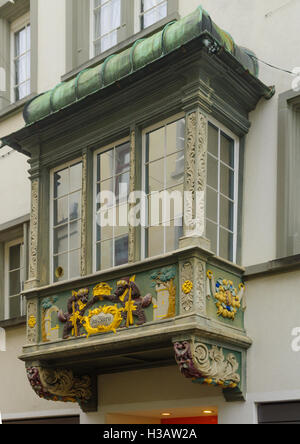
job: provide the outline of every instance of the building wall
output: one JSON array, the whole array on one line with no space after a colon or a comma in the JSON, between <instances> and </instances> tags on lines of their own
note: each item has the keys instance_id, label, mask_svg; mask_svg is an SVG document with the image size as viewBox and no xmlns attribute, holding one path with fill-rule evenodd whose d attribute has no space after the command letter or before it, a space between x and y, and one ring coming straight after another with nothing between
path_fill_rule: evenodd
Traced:
<instances>
[{"instance_id":1,"label":"building wall","mask_svg":"<svg viewBox=\"0 0 300 444\"><path fill-rule=\"evenodd\" d=\"M255 402L300 399L298 370L300 354L292 351L292 329L300 325L297 290L300 279L299 271L251 280L247 285L246 328L254 343L248 353L248 398L246 403L227 404L219 390L195 385L182 377L176 367L99 376L99 410L97 414L80 414L82 423L98 423L118 421L147 420L157 421L149 412L169 408L198 408L210 405L218 407L219 423L251 423L256 421ZM246 141L245 163L242 252L244 266L272 260L276 257L276 223L277 151L277 122L278 94L291 88L291 75L260 64L260 79L268 85L276 85L277 93L271 101L262 100L250 117L252 127ZM277 0L202 0L202 4L219 26L229 32L238 44L250 48L259 58L277 66L291 70L298 65L298 24L300 12L300 3L295 1ZM24 327L7 329L7 352L0 352L0 410L5 418L57 415L79 413L79 409L69 404L54 403L38 399L27 382L23 363L17 359L23 345L25 334ZM44 0L39 2L38 17L38 93L54 87L66 72L65 43L65 0ZM30 185L27 174L27 158L20 154L14 153L0 160L0 199L2 210L0 214L0 225L30 212ZM15 131L25 125L20 112L0 122L0 137ZM180 14L185 15L194 10L201 0L180 0ZM142 419L134 416L144 410ZM10 149L4 148L0 154L5 154Z\"/></svg>"}]
</instances>

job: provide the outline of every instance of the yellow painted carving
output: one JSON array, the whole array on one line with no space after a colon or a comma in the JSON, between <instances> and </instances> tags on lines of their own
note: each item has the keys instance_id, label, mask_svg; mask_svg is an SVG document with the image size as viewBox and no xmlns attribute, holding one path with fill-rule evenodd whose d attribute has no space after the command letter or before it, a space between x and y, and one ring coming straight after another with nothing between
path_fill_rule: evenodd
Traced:
<instances>
[{"instance_id":1,"label":"yellow painted carving","mask_svg":"<svg viewBox=\"0 0 300 444\"><path fill-rule=\"evenodd\" d=\"M104 300L103 296L107 296L111 295L112 289L107 283L101 282L103 283L98 284L93 290L93 295L94 297L98 297L100 301L102 301Z\"/></svg>"},{"instance_id":2,"label":"yellow painted carving","mask_svg":"<svg viewBox=\"0 0 300 444\"><path fill-rule=\"evenodd\" d=\"M32 329L34 328L37 322L36 317L32 315L31 315L28 320L28 326Z\"/></svg>"},{"instance_id":3,"label":"yellow painted carving","mask_svg":"<svg viewBox=\"0 0 300 444\"><path fill-rule=\"evenodd\" d=\"M112 332L116 333L116 331L120 326L123 319L121 314L124 309L123 308L119 309L116 304L115 306L104 306L91 311L90 311L88 316L83 317L81 322L85 329L87 333L87 338L92 335L101 333ZM100 314L109 315L113 315L113 322L107 326L101 325L94 327L91 324L91 319L95 316L99 316Z\"/></svg>"},{"instance_id":4,"label":"yellow painted carving","mask_svg":"<svg viewBox=\"0 0 300 444\"><path fill-rule=\"evenodd\" d=\"M191 281L187 280L187 282L186 280L182 286L182 291L185 293L183 294L188 294L192 291L193 287L193 283Z\"/></svg>"}]
</instances>

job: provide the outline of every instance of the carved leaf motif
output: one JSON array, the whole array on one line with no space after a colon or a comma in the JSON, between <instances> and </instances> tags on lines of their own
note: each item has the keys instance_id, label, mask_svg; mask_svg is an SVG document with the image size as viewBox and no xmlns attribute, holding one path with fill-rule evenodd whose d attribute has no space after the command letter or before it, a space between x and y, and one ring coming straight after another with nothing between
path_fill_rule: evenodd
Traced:
<instances>
[{"instance_id":1,"label":"carved leaf motif","mask_svg":"<svg viewBox=\"0 0 300 444\"><path fill-rule=\"evenodd\" d=\"M182 287L186 281L190 281L193 282L193 264L189 261L188 261L184 263L183 264L181 268L181 289ZM194 292L194 288L192 288L190 292L191 293L185 294L183 290L181 290L181 304L183 311L188 312L193 308Z\"/></svg>"}]
</instances>

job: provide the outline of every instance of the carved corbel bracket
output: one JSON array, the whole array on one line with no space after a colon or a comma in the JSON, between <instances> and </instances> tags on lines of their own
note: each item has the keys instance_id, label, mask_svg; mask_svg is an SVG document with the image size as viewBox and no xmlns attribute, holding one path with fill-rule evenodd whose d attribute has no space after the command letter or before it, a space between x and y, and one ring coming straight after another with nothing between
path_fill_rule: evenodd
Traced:
<instances>
[{"instance_id":1,"label":"carved corbel bracket","mask_svg":"<svg viewBox=\"0 0 300 444\"><path fill-rule=\"evenodd\" d=\"M84 412L93 412L97 411L97 380L96 376L83 375L81 376L74 376L73 371L68 369L58 369L46 368L39 366L30 366L26 368L28 379L34 391L39 397L50 401L54 401L78 403Z\"/></svg>"},{"instance_id":2,"label":"carved corbel bracket","mask_svg":"<svg viewBox=\"0 0 300 444\"><path fill-rule=\"evenodd\" d=\"M196 383L219 387L223 388L224 397L228 401L240 401L245 399L241 389L242 384L241 357L241 352L234 351L225 353L223 349L216 345L207 345L199 341L198 338L193 337L186 340L174 340L175 359L182 375Z\"/></svg>"}]
</instances>

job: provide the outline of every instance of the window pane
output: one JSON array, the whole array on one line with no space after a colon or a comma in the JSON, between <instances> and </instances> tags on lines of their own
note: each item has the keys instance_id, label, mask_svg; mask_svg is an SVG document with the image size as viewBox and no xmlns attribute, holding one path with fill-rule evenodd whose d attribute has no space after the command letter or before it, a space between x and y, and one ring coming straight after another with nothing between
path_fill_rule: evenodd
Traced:
<instances>
[{"instance_id":1,"label":"window pane","mask_svg":"<svg viewBox=\"0 0 300 444\"><path fill-rule=\"evenodd\" d=\"M218 229L217 225L209 221L207 221L206 224L206 236L211 242L211 250L215 253L217 253L217 237Z\"/></svg>"},{"instance_id":2,"label":"window pane","mask_svg":"<svg viewBox=\"0 0 300 444\"><path fill-rule=\"evenodd\" d=\"M128 233L128 207L127 203L122 205L116 207L116 219L115 234L114 232L115 237Z\"/></svg>"},{"instance_id":3,"label":"window pane","mask_svg":"<svg viewBox=\"0 0 300 444\"><path fill-rule=\"evenodd\" d=\"M27 33L26 28L23 28L23 29L16 33L15 36L15 57L17 57L27 51Z\"/></svg>"},{"instance_id":4,"label":"window pane","mask_svg":"<svg viewBox=\"0 0 300 444\"><path fill-rule=\"evenodd\" d=\"M80 250L76 250L78 251L74 251L69 254L70 270L70 278L75 278L80 276Z\"/></svg>"},{"instance_id":5,"label":"window pane","mask_svg":"<svg viewBox=\"0 0 300 444\"><path fill-rule=\"evenodd\" d=\"M146 162L151 162L160 158L164 157L165 153L165 128L163 127L146 135Z\"/></svg>"},{"instance_id":6,"label":"window pane","mask_svg":"<svg viewBox=\"0 0 300 444\"><path fill-rule=\"evenodd\" d=\"M208 185L216 190L218 190L218 161L208 154L207 169L208 167L207 176L207 183Z\"/></svg>"},{"instance_id":7,"label":"window pane","mask_svg":"<svg viewBox=\"0 0 300 444\"><path fill-rule=\"evenodd\" d=\"M185 132L185 119L182 119L178 121L171 124L167 125L167 150L166 154L168 155L180 151L184 150Z\"/></svg>"},{"instance_id":8,"label":"window pane","mask_svg":"<svg viewBox=\"0 0 300 444\"><path fill-rule=\"evenodd\" d=\"M102 241L110 239L114 238L113 237L113 227L111 226L100 227L97 223L97 242L102 240Z\"/></svg>"},{"instance_id":9,"label":"window pane","mask_svg":"<svg viewBox=\"0 0 300 444\"><path fill-rule=\"evenodd\" d=\"M53 249L54 254L59 254L68 251L68 225L65 225L54 230Z\"/></svg>"},{"instance_id":10,"label":"window pane","mask_svg":"<svg viewBox=\"0 0 300 444\"><path fill-rule=\"evenodd\" d=\"M231 199L234 200L234 173L232 170L225 166L221 164L221 177L220 192Z\"/></svg>"},{"instance_id":11,"label":"window pane","mask_svg":"<svg viewBox=\"0 0 300 444\"><path fill-rule=\"evenodd\" d=\"M70 167L70 188L69 192L73 193L72 192L74 191L79 190L82 188L82 163L79 163Z\"/></svg>"},{"instance_id":12,"label":"window pane","mask_svg":"<svg viewBox=\"0 0 300 444\"><path fill-rule=\"evenodd\" d=\"M163 2L160 1L162 0L142 0L142 10L144 13L144 15L142 19L142 28L146 28L146 27L150 26L163 18L167 16L167 1ZM160 3L162 3L158 6L156 6Z\"/></svg>"},{"instance_id":13,"label":"window pane","mask_svg":"<svg viewBox=\"0 0 300 444\"><path fill-rule=\"evenodd\" d=\"M54 176L54 198L65 196L69 191L69 169L65 169L63 170L55 173Z\"/></svg>"},{"instance_id":14,"label":"window pane","mask_svg":"<svg viewBox=\"0 0 300 444\"><path fill-rule=\"evenodd\" d=\"M74 220L79 219L81 216L81 192L76 192L78 193L71 194L69 197L69 217L71 221Z\"/></svg>"},{"instance_id":15,"label":"window pane","mask_svg":"<svg viewBox=\"0 0 300 444\"><path fill-rule=\"evenodd\" d=\"M19 294L21 290L20 279L20 270L15 270L17 271L10 272L9 275L9 296L11 296Z\"/></svg>"},{"instance_id":16,"label":"window pane","mask_svg":"<svg viewBox=\"0 0 300 444\"><path fill-rule=\"evenodd\" d=\"M81 239L81 221L77 221L70 224L70 250L77 249L81 248L80 247Z\"/></svg>"},{"instance_id":17,"label":"window pane","mask_svg":"<svg viewBox=\"0 0 300 444\"><path fill-rule=\"evenodd\" d=\"M207 189L207 218L217 223L218 219L218 193L210 188L208 186Z\"/></svg>"},{"instance_id":18,"label":"window pane","mask_svg":"<svg viewBox=\"0 0 300 444\"><path fill-rule=\"evenodd\" d=\"M54 257L54 264L53 269L54 267L54 274L53 278L54 282L60 282L65 280L68 279L68 253L57 256Z\"/></svg>"},{"instance_id":19,"label":"window pane","mask_svg":"<svg viewBox=\"0 0 300 444\"><path fill-rule=\"evenodd\" d=\"M221 228L220 231L220 254L219 252L220 257L224 258L230 261L233 261L233 234Z\"/></svg>"},{"instance_id":20,"label":"window pane","mask_svg":"<svg viewBox=\"0 0 300 444\"><path fill-rule=\"evenodd\" d=\"M170 252L178 249L179 247L179 240L183 235L183 227L181 226L175 226L175 224L173 220L168 228L167 226L166 229L166 252Z\"/></svg>"},{"instance_id":21,"label":"window pane","mask_svg":"<svg viewBox=\"0 0 300 444\"><path fill-rule=\"evenodd\" d=\"M108 240L97 244L97 268L98 270L102 270L113 267L113 240Z\"/></svg>"},{"instance_id":22,"label":"window pane","mask_svg":"<svg viewBox=\"0 0 300 444\"><path fill-rule=\"evenodd\" d=\"M15 84L18 85L26 81L28 77L27 76L27 56L25 55L17 59L15 63Z\"/></svg>"},{"instance_id":23,"label":"window pane","mask_svg":"<svg viewBox=\"0 0 300 444\"><path fill-rule=\"evenodd\" d=\"M164 227L151 227L147 229L148 233L148 256L151 257L159 255L164 253Z\"/></svg>"},{"instance_id":24,"label":"window pane","mask_svg":"<svg viewBox=\"0 0 300 444\"><path fill-rule=\"evenodd\" d=\"M128 236L122 236L124 237L117 238L115 241L115 266L123 265L128 263Z\"/></svg>"},{"instance_id":25,"label":"window pane","mask_svg":"<svg viewBox=\"0 0 300 444\"><path fill-rule=\"evenodd\" d=\"M114 164L114 150L111 150L107 152L99 155L98 155L97 159L98 159L97 180L98 181L103 181L112 177L113 176Z\"/></svg>"},{"instance_id":26,"label":"window pane","mask_svg":"<svg viewBox=\"0 0 300 444\"><path fill-rule=\"evenodd\" d=\"M233 168L234 168L234 141L223 133L221 133L221 160L225 163Z\"/></svg>"},{"instance_id":27,"label":"window pane","mask_svg":"<svg viewBox=\"0 0 300 444\"><path fill-rule=\"evenodd\" d=\"M117 202L122 202L127 201L129 194L130 189L129 185L130 181L130 173L128 172L120 175L116 177L115 182L115 190Z\"/></svg>"},{"instance_id":28,"label":"window pane","mask_svg":"<svg viewBox=\"0 0 300 444\"><path fill-rule=\"evenodd\" d=\"M129 170L130 166L130 143L126 143L115 148L115 174L118 175Z\"/></svg>"},{"instance_id":29,"label":"window pane","mask_svg":"<svg viewBox=\"0 0 300 444\"><path fill-rule=\"evenodd\" d=\"M164 189L164 180L165 174L164 167L165 163L164 159L161 159L146 166L146 177L148 180L148 187L146 187L146 193L149 194L155 191L160 191Z\"/></svg>"},{"instance_id":30,"label":"window pane","mask_svg":"<svg viewBox=\"0 0 300 444\"><path fill-rule=\"evenodd\" d=\"M233 231L234 227L234 203L225 198L221 196L220 199L220 224L231 231Z\"/></svg>"},{"instance_id":31,"label":"window pane","mask_svg":"<svg viewBox=\"0 0 300 444\"><path fill-rule=\"evenodd\" d=\"M175 186L181 183L183 183L184 179L184 154L185 153L181 152L180 153L173 155L167 157L165 161L166 163L166 188L174 187Z\"/></svg>"},{"instance_id":32,"label":"window pane","mask_svg":"<svg viewBox=\"0 0 300 444\"><path fill-rule=\"evenodd\" d=\"M65 197L54 201L54 226L60 225L68 222L68 197Z\"/></svg>"},{"instance_id":33,"label":"window pane","mask_svg":"<svg viewBox=\"0 0 300 444\"><path fill-rule=\"evenodd\" d=\"M21 267L20 258L21 250L21 246L20 244L9 248L9 270L13 270L17 269Z\"/></svg>"},{"instance_id":34,"label":"window pane","mask_svg":"<svg viewBox=\"0 0 300 444\"><path fill-rule=\"evenodd\" d=\"M21 296L16 296L9 299L9 317L12 319L16 318L20 316L21 316L20 297Z\"/></svg>"},{"instance_id":35,"label":"window pane","mask_svg":"<svg viewBox=\"0 0 300 444\"><path fill-rule=\"evenodd\" d=\"M208 127L208 152L210 153L216 157L218 157L218 148L219 132L217 128L216 128L211 124L209 124Z\"/></svg>"}]
</instances>

